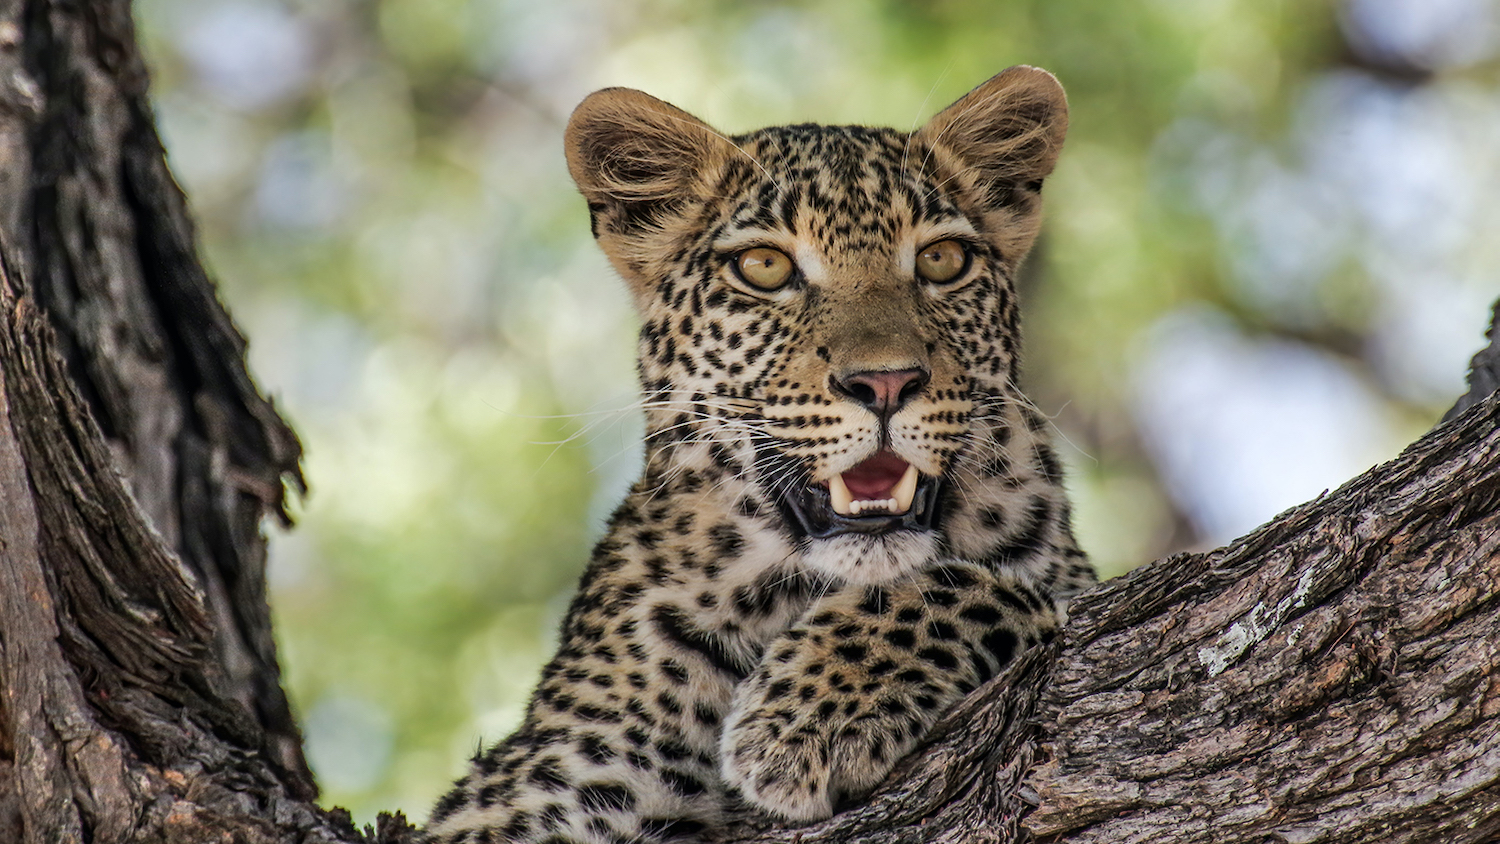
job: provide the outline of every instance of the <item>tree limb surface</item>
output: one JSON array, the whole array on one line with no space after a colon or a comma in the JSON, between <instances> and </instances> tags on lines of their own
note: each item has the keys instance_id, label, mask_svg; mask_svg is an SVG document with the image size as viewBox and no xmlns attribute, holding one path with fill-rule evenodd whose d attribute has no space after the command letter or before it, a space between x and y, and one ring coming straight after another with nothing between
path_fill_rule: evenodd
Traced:
<instances>
[{"instance_id":1,"label":"tree limb surface","mask_svg":"<svg viewBox=\"0 0 1500 844\"><path fill-rule=\"evenodd\" d=\"M871 801L813 828L763 830L743 842L1152 842L1282 842L1289 844L1384 842L1489 842L1500 836L1500 522L1500 400L1492 396L1430 433L1395 458L1218 551L1167 557L1079 596L1060 640L1022 660L951 713L932 740L884 784Z\"/></svg>"},{"instance_id":2,"label":"tree limb surface","mask_svg":"<svg viewBox=\"0 0 1500 844\"><path fill-rule=\"evenodd\" d=\"M258 726L266 751L286 782L308 798L317 794L280 679L265 590L265 547L260 525L265 514L283 515L283 481L300 488L300 447L294 434L257 390L244 364L245 346L202 267L184 197L168 171L147 95L148 75L136 41L129 0L0 0L0 236L12 276L50 321L71 380L84 400L136 502L204 592L223 693L239 701Z\"/></svg>"},{"instance_id":3,"label":"tree limb surface","mask_svg":"<svg viewBox=\"0 0 1500 844\"><path fill-rule=\"evenodd\" d=\"M194 576L150 524L53 347L50 327L31 301L20 297L8 276L0 277L0 494L0 702L0 832L6 841L51 844L66 842L276 842L359 841L347 815L325 813L292 788L265 752L259 727L241 703L225 696L204 596Z\"/></svg>"}]
</instances>

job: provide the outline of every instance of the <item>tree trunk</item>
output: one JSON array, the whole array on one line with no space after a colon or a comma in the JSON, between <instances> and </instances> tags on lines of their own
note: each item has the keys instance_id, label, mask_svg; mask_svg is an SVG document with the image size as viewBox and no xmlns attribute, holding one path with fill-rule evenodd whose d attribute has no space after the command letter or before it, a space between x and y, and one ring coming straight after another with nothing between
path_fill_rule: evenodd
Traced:
<instances>
[{"instance_id":1,"label":"tree trunk","mask_svg":"<svg viewBox=\"0 0 1500 844\"><path fill-rule=\"evenodd\" d=\"M399 842L411 836L399 815L362 836L340 811L321 811L280 682L265 599L262 517L283 514L283 484L301 487L298 441L245 373L242 343L201 266L184 201L163 161L126 0L0 2L0 842ZM1500 587L1500 403L1482 399L1500 379L1500 352L1492 342L1457 416L1388 463L1221 550L1165 559L1081 596L1064 634L967 699L868 802L814 828L747 830L759 842L984 840L999 841L1488 841L1500 836L1500 621L1494 599Z\"/></svg>"},{"instance_id":2,"label":"tree trunk","mask_svg":"<svg viewBox=\"0 0 1500 844\"><path fill-rule=\"evenodd\" d=\"M199 261L185 203L165 164L146 96L147 79L126 0L13 0L0 3L0 305L4 315L0 380L0 797L0 840L37 842L159 840L203 841L234 828L245 841L291 840L284 830L339 841L353 833L346 818L328 817L310 803L316 791L280 681L265 594L263 516L283 517L283 482L301 486L298 440L252 384L243 362L244 346Z\"/></svg>"}]
</instances>

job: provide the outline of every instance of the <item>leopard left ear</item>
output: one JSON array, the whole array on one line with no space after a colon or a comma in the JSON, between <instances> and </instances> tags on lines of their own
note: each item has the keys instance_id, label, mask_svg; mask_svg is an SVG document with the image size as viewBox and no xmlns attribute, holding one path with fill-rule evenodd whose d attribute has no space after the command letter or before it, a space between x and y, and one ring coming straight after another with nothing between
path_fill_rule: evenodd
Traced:
<instances>
[{"instance_id":1,"label":"leopard left ear","mask_svg":"<svg viewBox=\"0 0 1500 844\"><path fill-rule=\"evenodd\" d=\"M622 88L609 88L592 93L574 110L565 133L565 149L570 173L591 207L596 236L604 240L609 234L626 237L654 229L674 205L689 195L693 184L728 144L720 134L694 116L643 92Z\"/></svg>"},{"instance_id":2,"label":"leopard left ear","mask_svg":"<svg viewBox=\"0 0 1500 844\"><path fill-rule=\"evenodd\" d=\"M992 209L1015 203L1017 189L1038 190L1043 179L1052 172L1065 137L1068 124L1068 109L1065 92L1056 78L1045 70L1028 66L1015 66L999 73L932 118L913 138L917 143L946 150L975 175L975 183Z\"/></svg>"}]
</instances>

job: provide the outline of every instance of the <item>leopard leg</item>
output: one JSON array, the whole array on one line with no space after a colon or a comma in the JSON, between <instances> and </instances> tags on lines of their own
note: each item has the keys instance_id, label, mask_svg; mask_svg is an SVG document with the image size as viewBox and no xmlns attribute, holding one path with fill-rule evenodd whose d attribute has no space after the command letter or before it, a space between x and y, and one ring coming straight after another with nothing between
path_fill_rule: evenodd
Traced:
<instances>
[{"instance_id":1,"label":"leopard leg","mask_svg":"<svg viewBox=\"0 0 1500 844\"><path fill-rule=\"evenodd\" d=\"M808 822L828 817L841 802L866 795L921 740L947 708L1001 670L1019 651L1051 637L1058 623L1054 604L1022 581L969 563L951 563L878 586L853 586L827 596L811 606L798 623L771 644L756 671L738 687L720 740L724 778L751 804L783 819Z\"/></svg>"}]
</instances>

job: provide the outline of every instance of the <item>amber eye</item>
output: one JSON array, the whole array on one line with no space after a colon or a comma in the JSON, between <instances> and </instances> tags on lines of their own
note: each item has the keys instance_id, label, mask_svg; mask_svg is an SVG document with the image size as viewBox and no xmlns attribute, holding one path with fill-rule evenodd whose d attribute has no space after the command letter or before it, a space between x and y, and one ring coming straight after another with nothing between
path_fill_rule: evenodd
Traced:
<instances>
[{"instance_id":1,"label":"amber eye","mask_svg":"<svg viewBox=\"0 0 1500 844\"><path fill-rule=\"evenodd\" d=\"M794 265L789 257L781 251L766 247L755 247L740 253L735 260L735 266L738 276L747 283L757 288L768 291L775 290L783 286L791 279Z\"/></svg>"},{"instance_id":2,"label":"amber eye","mask_svg":"<svg viewBox=\"0 0 1500 844\"><path fill-rule=\"evenodd\" d=\"M968 253L962 244L954 240L942 240L926 246L917 253L915 264L916 272L920 277L930 282L942 283L952 281L963 273L968 263Z\"/></svg>"}]
</instances>

